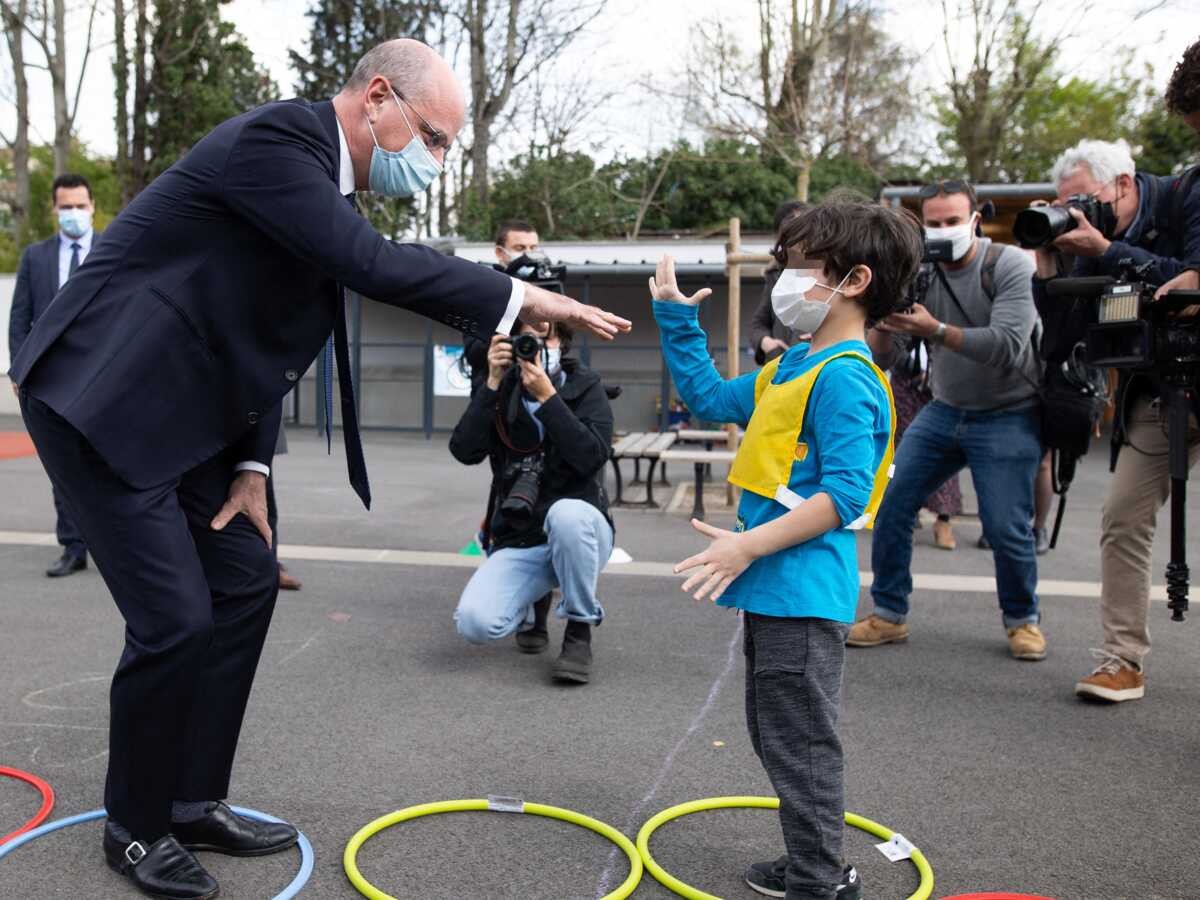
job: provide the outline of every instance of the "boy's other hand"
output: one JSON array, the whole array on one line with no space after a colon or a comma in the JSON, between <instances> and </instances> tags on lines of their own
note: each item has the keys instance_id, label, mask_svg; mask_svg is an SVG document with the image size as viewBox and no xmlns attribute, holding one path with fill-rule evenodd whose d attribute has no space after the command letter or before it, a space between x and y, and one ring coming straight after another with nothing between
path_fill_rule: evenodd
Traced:
<instances>
[{"instance_id":1,"label":"boy's other hand","mask_svg":"<svg viewBox=\"0 0 1200 900\"><path fill-rule=\"evenodd\" d=\"M680 303L687 305L697 305L713 292L709 288L703 288L689 297L684 295L679 289L676 277L674 259L669 254L663 256L657 264L656 274L649 279L649 286L652 297L656 300Z\"/></svg>"},{"instance_id":2,"label":"boy's other hand","mask_svg":"<svg viewBox=\"0 0 1200 900\"><path fill-rule=\"evenodd\" d=\"M677 564L674 568L676 574L699 567L682 585L682 590L686 593L696 586L701 585L692 596L696 601L703 600L707 596L714 602L718 600L732 581L752 563L754 558L746 545L745 534L714 527L696 519L692 519L691 524L699 532L713 541L707 549Z\"/></svg>"}]
</instances>

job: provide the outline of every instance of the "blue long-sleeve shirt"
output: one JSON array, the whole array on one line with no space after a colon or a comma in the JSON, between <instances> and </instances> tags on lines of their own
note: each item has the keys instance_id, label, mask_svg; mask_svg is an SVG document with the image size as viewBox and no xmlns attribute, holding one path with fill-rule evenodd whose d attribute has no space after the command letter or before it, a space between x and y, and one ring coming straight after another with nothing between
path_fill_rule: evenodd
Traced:
<instances>
[{"instance_id":1,"label":"blue long-sleeve shirt","mask_svg":"<svg viewBox=\"0 0 1200 900\"><path fill-rule=\"evenodd\" d=\"M885 390L871 369L858 359L842 358L828 363L812 388L801 436L810 448L804 460L792 462L788 488L806 499L820 492L828 494L844 526L862 515L870 498L876 472L886 451L891 430L890 407ZM729 586L718 603L765 615L785 617L814 617L852 623L859 593L855 532L839 528L756 561ZM693 413L703 420L747 425L754 413L756 372L726 381L714 367L694 306L656 301L653 310L660 329L663 352L680 395ZM838 353L853 349L870 359L870 348L862 341L846 341L810 356L808 344L795 345L783 355L773 382L786 383ZM789 512L786 507L774 500L744 490L739 506L736 530L752 529Z\"/></svg>"}]
</instances>

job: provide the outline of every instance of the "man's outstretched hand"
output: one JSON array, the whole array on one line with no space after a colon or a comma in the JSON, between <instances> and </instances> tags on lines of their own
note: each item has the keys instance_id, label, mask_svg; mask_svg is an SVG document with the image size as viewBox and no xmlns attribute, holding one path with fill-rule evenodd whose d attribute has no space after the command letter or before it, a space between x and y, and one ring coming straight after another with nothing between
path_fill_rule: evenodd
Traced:
<instances>
[{"instance_id":1,"label":"man's outstretched hand","mask_svg":"<svg viewBox=\"0 0 1200 900\"><path fill-rule=\"evenodd\" d=\"M545 322L563 322L575 328L587 329L602 339L611 340L619 333L630 332L632 322L596 307L588 305L532 284L525 284L525 296L520 315L522 321L535 325Z\"/></svg>"},{"instance_id":2,"label":"man's outstretched hand","mask_svg":"<svg viewBox=\"0 0 1200 900\"><path fill-rule=\"evenodd\" d=\"M267 519L266 476L258 472L248 471L240 471L231 484L227 500L211 523L213 530L221 531L237 514L244 514L260 533L269 547L272 545L272 532Z\"/></svg>"}]
</instances>

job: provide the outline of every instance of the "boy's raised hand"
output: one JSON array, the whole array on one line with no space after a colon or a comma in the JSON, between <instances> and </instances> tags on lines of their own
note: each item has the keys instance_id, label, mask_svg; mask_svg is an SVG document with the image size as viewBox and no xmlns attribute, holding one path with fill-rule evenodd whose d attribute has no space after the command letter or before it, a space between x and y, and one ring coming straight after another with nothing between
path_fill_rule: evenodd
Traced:
<instances>
[{"instance_id":1,"label":"boy's raised hand","mask_svg":"<svg viewBox=\"0 0 1200 900\"><path fill-rule=\"evenodd\" d=\"M710 599L714 602L718 600L732 581L755 560L746 545L744 532L740 533L714 527L696 519L692 519L691 524L698 532L713 540L707 549L677 564L674 568L676 574L699 567L681 586L685 593L700 584L693 596L698 602L711 594Z\"/></svg>"},{"instance_id":2,"label":"boy's raised hand","mask_svg":"<svg viewBox=\"0 0 1200 900\"><path fill-rule=\"evenodd\" d=\"M684 295L679 289L675 273L675 264L672 256L665 254L657 264L656 274L649 279L649 286L652 297L656 300L680 303L687 305L696 305L712 293L711 289L703 288L689 297Z\"/></svg>"}]
</instances>

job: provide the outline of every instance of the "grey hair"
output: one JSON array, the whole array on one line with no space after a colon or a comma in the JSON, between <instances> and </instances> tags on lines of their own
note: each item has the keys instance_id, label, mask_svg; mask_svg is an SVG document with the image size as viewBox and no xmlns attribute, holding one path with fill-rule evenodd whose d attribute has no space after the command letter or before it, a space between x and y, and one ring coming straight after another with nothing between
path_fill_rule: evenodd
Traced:
<instances>
[{"instance_id":1,"label":"grey hair","mask_svg":"<svg viewBox=\"0 0 1200 900\"><path fill-rule=\"evenodd\" d=\"M396 39L379 44L370 50L360 59L343 90L361 90L377 75L387 79L394 89L404 94L407 99L418 103L429 98L437 69L434 64L435 54L428 46L414 39Z\"/></svg>"},{"instance_id":2,"label":"grey hair","mask_svg":"<svg viewBox=\"0 0 1200 900\"><path fill-rule=\"evenodd\" d=\"M1123 140L1112 142L1093 140L1082 140L1078 144L1062 153L1053 165L1050 175L1053 182L1056 186L1082 166L1086 167L1095 180L1101 183L1113 182L1119 175L1128 175L1132 177L1135 173L1135 166L1128 143Z\"/></svg>"}]
</instances>

